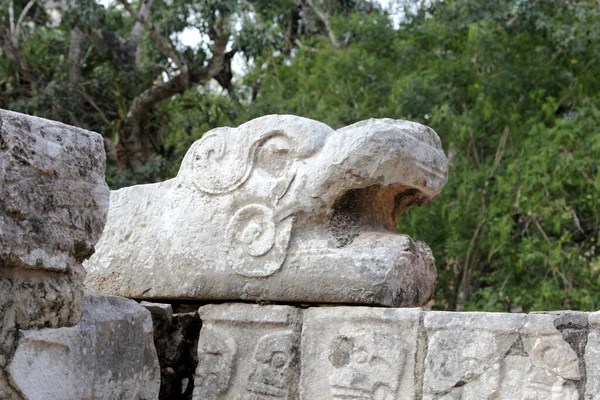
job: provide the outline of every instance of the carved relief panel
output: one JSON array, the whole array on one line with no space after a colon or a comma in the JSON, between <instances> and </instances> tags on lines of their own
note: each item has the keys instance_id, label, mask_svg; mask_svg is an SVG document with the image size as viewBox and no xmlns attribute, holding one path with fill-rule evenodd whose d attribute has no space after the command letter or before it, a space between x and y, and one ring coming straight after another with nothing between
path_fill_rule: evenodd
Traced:
<instances>
[{"instance_id":1,"label":"carved relief panel","mask_svg":"<svg viewBox=\"0 0 600 400\"><path fill-rule=\"evenodd\" d=\"M300 330L299 310L286 306L260 306L240 303L203 306L199 311L203 323L198 346L198 366L195 374L193 400L229 399L236 400L263 400L296 399L299 370L298 354Z\"/></svg>"},{"instance_id":2,"label":"carved relief panel","mask_svg":"<svg viewBox=\"0 0 600 400\"><path fill-rule=\"evenodd\" d=\"M557 399L575 400L579 398L577 382L581 379L579 358L572 348L556 327L557 315L545 314L457 313L426 313L424 321L427 338L427 351L423 387L423 399L438 400L460 399L464 400L521 399L525 400L544 399Z\"/></svg>"},{"instance_id":3,"label":"carved relief panel","mask_svg":"<svg viewBox=\"0 0 600 400\"><path fill-rule=\"evenodd\" d=\"M415 362L418 344L419 310L413 309L393 309L336 307L309 309L304 311L302 337L302 370L300 386L300 399L369 399L378 400L413 399L416 393L415 382Z\"/></svg>"}]
</instances>

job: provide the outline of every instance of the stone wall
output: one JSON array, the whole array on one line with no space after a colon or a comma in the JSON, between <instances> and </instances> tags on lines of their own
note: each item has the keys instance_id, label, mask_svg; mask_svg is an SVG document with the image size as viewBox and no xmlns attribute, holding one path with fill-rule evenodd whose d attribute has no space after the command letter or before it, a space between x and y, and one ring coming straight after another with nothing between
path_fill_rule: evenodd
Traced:
<instances>
[{"instance_id":1,"label":"stone wall","mask_svg":"<svg viewBox=\"0 0 600 400\"><path fill-rule=\"evenodd\" d=\"M18 399L45 400L117 399L157 399L160 382L157 354L153 342L152 320L149 312L134 301L118 297L85 295L82 319L76 326L62 328L30 330L22 330L15 352L5 371L11 386L21 395Z\"/></svg>"},{"instance_id":2,"label":"stone wall","mask_svg":"<svg viewBox=\"0 0 600 400\"><path fill-rule=\"evenodd\" d=\"M108 209L109 191L104 179L105 159L103 140L99 134L43 119L0 109L0 400L157 399L159 386L159 365L154 345L150 313L134 301L118 297L84 295L85 271L82 264L93 252L105 224Z\"/></svg>"},{"instance_id":3,"label":"stone wall","mask_svg":"<svg viewBox=\"0 0 600 400\"><path fill-rule=\"evenodd\" d=\"M600 313L562 312L521 314L501 313L427 312L417 308L331 307L298 308L293 306L226 303L201 306L198 311L202 323L194 361L196 369L180 376L182 381L170 380L170 386L180 390L161 395L161 399L302 399L309 400L332 399L507 399L591 400L600 398ZM193 393L188 384L193 379Z\"/></svg>"},{"instance_id":4,"label":"stone wall","mask_svg":"<svg viewBox=\"0 0 600 400\"><path fill-rule=\"evenodd\" d=\"M91 255L104 227L108 210L109 190L104 180L105 158L102 138L99 134L31 116L0 110L0 316L0 368L5 366L16 345L18 329L43 328L72 326L80 320L82 311L84 270L80 263Z\"/></svg>"}]
</instances>

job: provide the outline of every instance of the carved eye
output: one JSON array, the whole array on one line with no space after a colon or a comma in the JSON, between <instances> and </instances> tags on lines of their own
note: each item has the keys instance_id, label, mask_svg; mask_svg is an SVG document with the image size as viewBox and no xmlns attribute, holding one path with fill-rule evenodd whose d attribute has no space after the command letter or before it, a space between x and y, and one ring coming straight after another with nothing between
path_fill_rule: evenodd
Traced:
<instances>
[{"instance_id":1,"label":"carved eye","mask_svg":"<svg viewBox=\"0 0 600 400\"><path fill-rule=\"evenodd\" d=\"M285 365L287 361L287 357L285 353L281 352L276 352L273 356L271 361L271 365L276 368L281 368Z\"/></svg>"},{"instance_id":2,"label":"carved eye","mask_svg":"<svg viewBox=\"0 0 600 400\"><path fill-rule=\"evenodd\" d=\"M340 368L349 364L351 356L353 351L354 345L354 341L350 338L343 336L339 336L331 342L330 349L329 360L332 365L337 368Z\"/></svg>"},{"instance_id":3,"label":"carved eye","mask_svg":"<svg viewBox=\"0 0 600 400\"><path fill-rule=\"evenodd\" d=\"M293 153L292 144L289 138L282 133L277 133L267 139L258 147L256 155L256 165L257 169L262 170L272 177L278 178L286 174L293 160Z\"/></svg>"}]
</instances>

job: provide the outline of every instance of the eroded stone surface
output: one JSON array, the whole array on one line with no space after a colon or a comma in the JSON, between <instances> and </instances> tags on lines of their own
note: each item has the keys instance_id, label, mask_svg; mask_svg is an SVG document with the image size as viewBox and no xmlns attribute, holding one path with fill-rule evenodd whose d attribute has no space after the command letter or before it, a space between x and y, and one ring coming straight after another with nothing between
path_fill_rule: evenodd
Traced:
<instances>
[{"instance_id":1,"label":"eroded stone surface","mask_svg":"<svg viewBox=\"0 0 600 400\"><path fill-rule=\"evenodd\" d=\"M88 277L86 283L91 290L133 298L220 300L243 299L304 302L377 304L397 306L422 304L432 296L436 274L434 260L428 246L403 235L395 235L397 216L406 208L431 202L442 190L447 178L447 162L438 137L432 129L416 123L386 119L364 121L336 131L321 123L299 117L274 115L259 118L235 128L219 128L206 134L189 149L176 178L162 183L125 188L111 193L111 204L107 225L95 255L87 262Z\"/></svg>"},{"instance_id":2,"label":"eroded stone surface","mask_svg":"<svg viewBox=\"0 0 600 400\"><path fill-rule=\"evenodd\" d=\"M83 289L83 281L85 274L82 265L74 264L69 271L65 273L34 271L22 269L0 269L0 368L6 365L16 345L18 338L18 329L35 329L49 327L71 326L79 322L82 311Z\"/></svg>"},{"instance_id":3,"label":"eroded stone surface","mask_svg":"<svg viewBox=\"0 0 600 400\"><path fill-rule=\"evenodd\" d=\"M2 370L0 370L0 399L5 400L25 400L9 383L7 374Z\"/></svg>"},{"instance_id":4,"label":"eroded stone surface","mask_svg":"<svg viewBox=\"0 0 600 400\"><path fill-rule=\"evenodd\" d=\"M104 226L108 209L109 191L104 180L105 158L102 137L98 134L36 117L0 110L0 368L6 365L15 347L19 329L28 329L70 326L77 323L81 317L84 271L80 263L91 254Z\"/></svg>"},{"instance_id":5,"label":"eroded stone surface","mask_svg":"<svg viewBox=\"0 0 600 400\"><path fill-rule=\"evenodd\" d=\"M307 399L414 399L418 391L416 384L416 371L420 310L416 309L397 309L334 307L330 308L311 308L303 312L302 345L302 364L300 398Z\"/></svg>"},{"instance_id":6,"label":"eroded stone surface","mask_svg":"<svg viewBox=\"0 0 600 400\"><path fill-rule=\"evenodd\" d=\"M202 322L198 347L198 365L195 376L193 396L194 400L239 399L293 399L298 397L297 393L299 370L299 347L300 327L299 312L296 308L287 306L262 306L246 304L224 304L201 307L199 311Z\"/></svg>"},{"instance_id":7,"label":"eroded stone surface","mask_svg":"<svg viewBox=\"0 0 600 400\"><path fill-rule=\"evenodd\" d=\"M589 314L589 332L584 357L587 376L586 391L585 400L600 400L600 312L596 312Z\"/></svg>"},{"instance_id":8,"label":"eroded stone surface","mask_svg":"<svg viewBox=\"0 0 600 400\"><path fill-rule=\"evenodd\" d=\"M578 382L583 378L579 357L557 328L566 319L563 315L555 314L455 313L427 313L424 320L427 337L427 354L425 364L423 399L570 399L575 400L580 398Z\"/></svg>"},{"instance_id":9,"label":"eroded stone surface","mask_svg":"<svg viewBox=\"0 0 600 400\"><path fill-rule=\"evenodd\" d=\"M153 342L151 317L149 312L134 301L116 297L85 295L82 322L72 327L21 331L21 336L15 353L6 370L11 385L28 400L133 399L158 399L160 376L158 361Z\"/></svg>"},{"instance_id":10,"label":"eroded stone surface","mask_svg":"<svg viewBox=\"0 0 600 400\"><path fill-rule=\"evenodd\" d=\"M104 180L105 156L102 138L99 134L52 121L0 109L0 264L1 268L18 267L56 271L66 271L74 261L80 262L89 257L103 229L108 208L109 192Z\"/></svg>"},{"instance_id":11,"label":"eroded stone surface","mask_svg":"<svg viewBox=\"0 0 600 400\"><path fill-rule=\"evenodd\" d=\"M596 314L565 312L521 314L498 313L425 312L419 309L398 309L363 307L312 307L305 309L283 306L264 306L236 303L200 307L199 312L203 321L198 348L198 367L196 371L194 399L291 399L312 400L369 399L508 400L523 399L576 400L599 399L598 376L598 330L600 318ZM157 312L164 316L164 308L156 308Z\"/></svg>"}]
</instances>

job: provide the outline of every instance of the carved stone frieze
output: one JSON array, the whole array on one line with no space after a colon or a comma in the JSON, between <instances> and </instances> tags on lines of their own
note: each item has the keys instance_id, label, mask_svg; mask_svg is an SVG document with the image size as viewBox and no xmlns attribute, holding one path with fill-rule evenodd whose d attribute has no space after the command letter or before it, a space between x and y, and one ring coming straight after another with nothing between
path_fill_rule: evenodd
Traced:
<instances>
[{"instance_id":1,"label":"carved stone frieze","mask_svg":"<svg viewBox=\"0 0 600 400\"><path fill-rule=\"evenodd\" d=\"M583 378L579 366L581 360L556 326L560 316L548 314L456 313L426 313L424 322L427 339L423 393L423 399L439 400L454 399L550 399L555 400L564 399L579 400L579 381Z\"/></svg>"},{"instance_id":2,"label":"carved stone frieze","mask_svg":"<svg viewBox=\"0 0 600 400\"><path fill-rule=\"evenodd\" d=\"M397 309L341 306L300 308L229 303L202 307L199 312L203 322L199 343L199 365L195 380L195 399L265 399L337 400L346 399L384 400L420 399L441 400L577 400L600 399L598 372L598 318L595 314L568 312L521 314L501 313L427 312L418 309Z\"/></svg>"},{"instance_id":3,"label":"carved stone frieze","mask_svg":"<svg viewBox=\"0 0 600 400\"><path fill-rule=\"evenodd\" d=\"M201 307L199 313L203 323L198 346L198 365L195 373L193 399L200 400L238 399L243 400L269 400L297 398L299 363L299 348L300 322L298 309L287 306L263 306L233 303L214 306Z\"/></svg>"},{"instance_id":4,"label":"carved stone frieze","mask_svg":"<svg viewBox=\"0 0 600 400\"><path fill-rule=\"evenodd\" d=\"M333 308L311 308L303 312L302 348L301 399L375 399L388 400L414 399L416 395L415 375L418 341L420 309L383 309L340 307Z\"/></svg>"}]
</instances>

